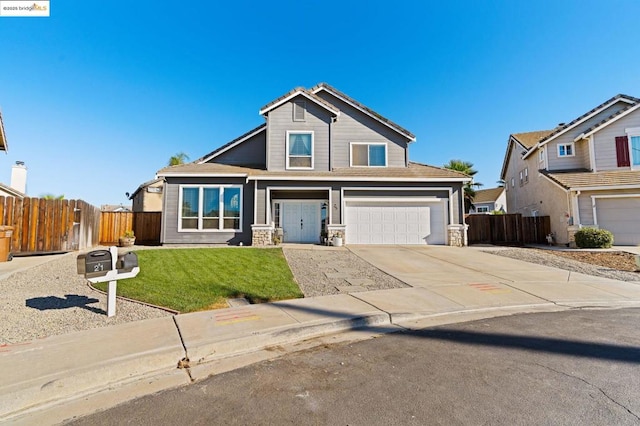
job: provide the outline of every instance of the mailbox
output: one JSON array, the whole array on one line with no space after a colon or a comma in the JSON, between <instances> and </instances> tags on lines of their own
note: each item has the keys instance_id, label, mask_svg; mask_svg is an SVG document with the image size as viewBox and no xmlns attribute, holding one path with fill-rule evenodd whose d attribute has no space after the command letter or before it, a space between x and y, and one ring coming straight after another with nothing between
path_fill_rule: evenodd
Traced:
<instances>
[{"instance_id":1,"label":"mailbox","mask_svg":"<svg viewBox=\"0 0 640 426\"><path fill-rule=\"evenodd\" d=\"M112 256L110 250L96 250L88 253L79 255L77 259L77 264L78 274L83 275L87 278L97 277L106 275L108 271L112 270Z\"/></svg>"},{"instance_id":2,"label":"mailbox","mask_svg":"<svg viewBox=\"0 0 640 426\"><path fill-rule=\"evenodd\" d=\"M116 263L116 268L118 273L131 272L134 268L139 266L138 261L137 254L133 252L129 252L123 255L119 255Z\"/></svg>"}]
</instances>

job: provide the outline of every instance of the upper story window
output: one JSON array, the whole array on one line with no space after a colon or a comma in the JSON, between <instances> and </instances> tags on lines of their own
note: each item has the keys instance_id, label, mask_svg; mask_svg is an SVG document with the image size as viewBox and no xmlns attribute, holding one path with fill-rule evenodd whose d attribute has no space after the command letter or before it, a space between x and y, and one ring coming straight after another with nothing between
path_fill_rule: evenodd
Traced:
<instances>
[{"instance_id":1,"label":"upper story window","mask_svg":"<svg viewBox=\"0 0 640 426\"><path fill-rule=\"evenodd\" d=\"M525 184L528 183L528 167L524 169L524 182Z\"/></svg>"},{"instance_id":2,"label":"upper story window","mask_svg":"<svg viewBox=\"0 0 640 426\"><path fill-rule=\"evenodd\" d=\"M206 185L195 186L191 185L180 186L180 206L178 231L241 231L241 206L242 190L241 186L228 186Z\"/></svg>"},{"instance_id":3,"label":"upper story window","mask_svg":"<svg viewBox=\"0 0 640 426\"><path fill-rule=\"evenodd\" d=\"M565 144L559 144L558 147L558 157L572 157L575 155L574 150L574 143L569 143Z\"/></svg>"},{"instance_id":4,"label":"upper story window","mask_svg":"<svg viewBox=\"0 0 640 426\"><path fill-rule=\"evenodd\" d=\"M616 137L616 149L618 160L618 167L626 166L630 166L634 169L640 168L640 127L635 128L629 128L625 129L627 136L621 137Z\"/></svg>"},{"instance_id":5,"label":"upper story window","mask_svg":"<svg viewBox=\"0 0 640 426\"><path fill-rule=\"evenodd\" d=\"M305 121L306 104L305 101L295 101L293 104L293 121Z\"/></svg>"},{"instance_id":6,"label":"upper story window","mask_svg":"<svg viewBox=\"0 0 640 426\"><path fill-rule=\"evenodd\" d=\"M525 172L521 171L519 173L519 185L522 186L523 186L524 180L524 173Z\"/></svg>"},{"instance_id":7,"label":"upper story window","mask_svg":"<svg viewBox=\"0 0 640 426\"><path fill-rule=\"evenodd\" d=\"M351 143L351 167L383 167L387 166L387 145L382 143Z\"/></svg>"},{"instance_id":8,"label":"upper story window","mask_svg":"<svg viewBox=\"0 0 640 426\"><path fill-rule=\"evenodd\" d=\"M287 157L286 161L287 169L313 169L313 131L288 131L286 143Z\"/></svg>"}]
</instances>

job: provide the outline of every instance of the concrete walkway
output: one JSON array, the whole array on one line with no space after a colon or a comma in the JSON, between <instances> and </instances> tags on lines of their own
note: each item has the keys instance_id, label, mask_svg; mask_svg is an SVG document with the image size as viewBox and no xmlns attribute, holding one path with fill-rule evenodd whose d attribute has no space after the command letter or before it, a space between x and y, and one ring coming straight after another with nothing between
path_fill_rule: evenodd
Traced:
<instances>
[{"instance_id":1,"label":"concrete walkway","mask_svg":"<svg viewBox=\"0 0 640 426\"><path fill-rule=\"evenodd\" d=\"M293 300L194 313L142 321L48 338L22 344L0 347L0 419L16 424L53 423L108 407L135 397L180 385L257 361L276 357L284 353L342 339L360 339L404 328L415 328L523 312L555 311L583 307L599 307L603 308L640 306L640 285L593 277L496 256L471 248L391 246L349 248L357 255L412 286L408 288L372 291Z\"/></svg>"}]
</instances>

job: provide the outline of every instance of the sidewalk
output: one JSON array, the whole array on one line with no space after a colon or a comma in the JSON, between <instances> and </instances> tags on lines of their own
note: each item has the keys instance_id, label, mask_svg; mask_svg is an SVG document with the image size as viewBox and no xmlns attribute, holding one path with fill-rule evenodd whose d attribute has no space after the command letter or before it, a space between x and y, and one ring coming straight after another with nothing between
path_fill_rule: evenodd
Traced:
<instances>
[{"instance_id":1,"label":"sidewalk","mask_svg":"<svg viewBox=\"0 0 640 426\"><path fill-rule=\"evenodd\" d=\"M389 259L381 253L378 267L385 269L385 261L395 268L403 261L403 280L413 287L300 299L159 318L69 334L0 348L0 422L8 421L13 424L56 423L115 405L138 396L181 385L260 360L273 358L287 352L342 339L360 339L405 328L416 328L516 313L554 311L584 307L610 308L640 306L640 285L579 274L494 256L471 249L442 248L430 252L429 275L419 271L425 253L407 248L401 258ZM359 248L352 251L364 258L378 256L375 249Z\"/></svg>"}]
</instances>

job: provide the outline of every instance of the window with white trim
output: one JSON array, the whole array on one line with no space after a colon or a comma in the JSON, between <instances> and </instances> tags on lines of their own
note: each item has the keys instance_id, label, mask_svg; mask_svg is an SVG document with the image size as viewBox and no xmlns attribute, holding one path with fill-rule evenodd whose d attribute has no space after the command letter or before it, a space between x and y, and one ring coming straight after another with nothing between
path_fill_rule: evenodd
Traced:
<instances>
[{"instance_id":1,"label":"window with white trim","mask_svg":"<svg viewBox=\"0 0 640 426\"><path fill-rule=\"evenodd\" d=\"M479 206L476 208L476 212L479 213L485 213L489 212L489 207L487 206Z\"/></svg>"},{"instance_id":2,"label":"window with white trim","mask_svg":"<svg viewBox=\"0 0 640 426\"><path fill-rule=\"evenodd\" d=\"M519 185L522 186L523 186L524 181L523 172L524 171L520 171L519 174Z\"/></svg>"},{"instance_id":3,"label":"window with white trim","mask_svg":"<svg viewBox=\"0 0 640 426\"><path fill-rule=\"evenodd\" d=\"M241 231L242 186L196 185L185 185L180 187L180 206L178 231Z\"/></svg>"},{"instance_id":4,"label":"window with white trim","mask_svg":"<svg viewBox=\"0 0 640 426\"><path fill-rule=\"evenodd\" d=\"M624 129L627 135L628 143L628 162L632 169L636 169L640 168L640 126L635 128L630 128Z\"/></svg>"},{"instance_id":5,"label":"window with white trim","mask_svg":"<svg viewBox=\"0 0 640 426\"><path fill-rule=\"evenodd\" d=\"M286 138L286 151L287 155L286 162L287 169L313 169L313 131L287 131Z\"/></svg>"},{"instance_id":6,"label":"window with white trim","mask_svg":"<svg viewBox=\"0 0 640 426\"><path fill-rule=\"evenodd\" d=\"M306 105L305 101L296 101L294 102L293 103L293 121L305 121L305 115Z\"/></svg>"},{"instance_id":7,"label":"window with white trim","mask_svg":"<svg viewBox=\"0 0 640 426\"><path fill-rule=\"evenodd\" d=\"M511 187L514 188L515 186L515 179L513 178L511 178Z\"/></svg>"},{"instance_id":8,"label":"window with white trim","mask_svg":"<svg viewBox=\"0 0 640 426\"><path fill-rule=\"evenodd\" d=\"M558 157L572 157L575 155L574 150L574 143L569 143L565 144L559 144L558 147Z\"/></svg>"},{"instance_id":9,"label":"window with white trim","mask_svg":"<svg viewBox=\"0 0 640 426\"><path fill-rule=\"evenodd\" d=\"M387 166L387 145L383 143L361 143L351 143L351 167L383 167Z\"/></svg>"},{"instance_id":10,"label":"window with white trim","mask_svg":"<svg viewBox=\"0 0 640 426\"><path fill-rule=\"evenodd\" d=\"M528 167L524 169L524 182L525 184L528 183L529 179L528 178Z\"/></svg>"}]
</instances>

